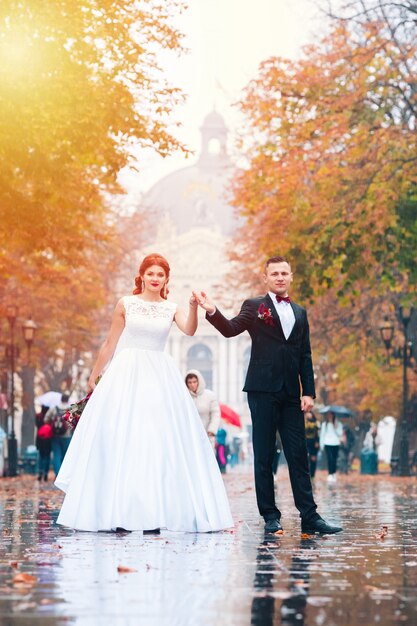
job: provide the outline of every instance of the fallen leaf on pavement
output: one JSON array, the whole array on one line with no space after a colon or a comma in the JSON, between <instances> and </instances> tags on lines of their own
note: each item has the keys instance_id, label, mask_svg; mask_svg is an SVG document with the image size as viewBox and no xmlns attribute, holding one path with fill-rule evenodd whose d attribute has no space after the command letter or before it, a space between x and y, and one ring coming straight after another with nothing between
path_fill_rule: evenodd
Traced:
<instances>
[{"instance_id":1,"label":"fallen leaf on pavement","mask_svg":"<svg viewBox=\"0 0 417 626\"><path fill-rule=\"evenodd\" d=\"M388 527L387 525L383 525L381 529L375 536L376 538L380 540L384 540L385 537L388 533Z\"/></svg>"},{"instance_id":2,"label":"fallen leaf on pavement","mask_svg":"<svg viewBox=\"0 0 417 626\"><path fill-rule=\"evenodd\" d=\"M18 585L20 584L25 585L32 585L36 584L37 580L37 578L36 577L26 573L20 573L15 575L13 579L13 584Z\"/></svg>"},{"instance_id":3,"label":"fallen leaf on pavement","mask_svg":"<svg viewBox=\"0 0 417 626\"><path fill-rule=\"evenodd\" d=\"M137 570L136 569L120 565L117 568L118 573L130 573L137 572Z\"/></svg>"}]
</instances>

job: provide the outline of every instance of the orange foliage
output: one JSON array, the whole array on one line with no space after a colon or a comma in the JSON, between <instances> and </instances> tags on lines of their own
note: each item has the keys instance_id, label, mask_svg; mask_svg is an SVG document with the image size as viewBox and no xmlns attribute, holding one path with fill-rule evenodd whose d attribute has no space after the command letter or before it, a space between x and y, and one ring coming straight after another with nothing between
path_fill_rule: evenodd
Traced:
<instances>
[{"instance_id":1,"label":"orange foliage","mask_svg":"<svg viewBox=\"0 0 417 626\"><path fill-rule=\"evenodd\" d=\"M247 219L237 236L232 259L245 267L248 281L254 283L256 273L267 257L279 254L288 257L293 265L295 298L311 302L310 312L315 362L325 359L333 376L330 387L332 403L349 404L359 412L369 408L378 415L399 414L401 388L399 368L390 370L384 366L384 351L378 330L382 316L387 313L393 319L396 305L405 292L417 293L416 274L408 271L415 263L416 231L406 232L398 217L398 206L404 198L411 197L417 183L414 118L401 114L398 93L405 74L398 74L398 66L417 57L417 43L400 50L388 36L381 34L378 22L358 25L354 38L346 23L339 22L321 42L307 47L300 61L271 58L261 64L258 75L248 86L240 105L247 119L239 146L247 158L247 167L237 175L234 185L234 204Z\"/></svg>"},{"instance_id":2,"label":"orange foliage","mask_svg":"<svg viewBox=\"0 0 417 626\"><path fill-rule=\"evenodd\" d=\"M40 327L35 346L43 369L58 346L64 348L71 360L79 351L91 348L101 329L94 327L93 313L115 298L115 281L126 252L124 235L130 221L119 214L111 195L122 192L117 180L120 169L130 163L132 145L152 148L164 155L177 148L184 149L171 133L170 112L183 96L165 81L156 59L158 49L181 50L181 35L172 24L172 16L181 9L181 3L173 0L160 4L156 0L113 2L59 0L51 3L5 0L1 3L0 64L0 268L0 314L3 319L8 300L18 305L21 319L31 314Z\"/></svg>"},{"instance_id":3,"label":"orange foliage","mask_svg":"<svg viewBox=\"0 0 417 626\"><path fill-rule=\"evenodd\" d=\"M303 59L297 63L273 57L261 65L258 77L249 84L241 107L249 122L248 134L242 138L242 148L249 159L248 168L237 177L235 185L235 204L248 219L239 238L241 258L256 253L259 260L280 253L297 261L297 286L304 297L311 297L332 287L341 299L348 293L359 292L363 284L375 290L398 292L407 285L407 277L396 272L396 258L402 243L391 233L396 225L396 207L417 180L417 158L415 152L415 131L401 123L395 111L395 72L392 61L397 53L395 46L387 39L379 37L377 24L366 24L363 43L354 42L342 23L323 42L305 49ZM409 49L410 58L417 52Z\"/></svg>"}]
</instances>

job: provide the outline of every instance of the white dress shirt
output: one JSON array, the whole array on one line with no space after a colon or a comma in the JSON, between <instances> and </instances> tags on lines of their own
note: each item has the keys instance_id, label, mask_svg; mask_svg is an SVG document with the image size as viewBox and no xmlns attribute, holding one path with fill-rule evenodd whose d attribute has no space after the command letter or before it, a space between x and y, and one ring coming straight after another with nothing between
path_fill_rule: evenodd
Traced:
<instances>
[{"instance_id":1,"label":"white dress shirt","mask_svg":"<svg viewBox=\"0 0 417 626\"><path fill-rule=\"evenodd\" d=\"M276 296L273 292L268 292L271 298L280 319L281 324L284 334L285 338L288 339L294 326L295 322L295 316L292 308L290 303L284 301L278 302Z\"/></svg>"}]
</instances>

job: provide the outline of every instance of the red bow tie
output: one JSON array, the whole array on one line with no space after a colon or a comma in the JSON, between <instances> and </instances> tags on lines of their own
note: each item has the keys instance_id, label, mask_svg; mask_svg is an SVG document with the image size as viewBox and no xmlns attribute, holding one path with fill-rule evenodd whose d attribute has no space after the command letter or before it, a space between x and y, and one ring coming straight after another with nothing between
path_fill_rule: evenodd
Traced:
<instances>
[{"instance_id":1,"label":"red bow tie","mask_svg":"<svg viewBox=\"0 0 417 626\"><path fill-rule=\"evenodd\" d=\"M290 297L288 296L284 296L276 295L277 303L284 302L290 303Z\"/></svg>"}]
</instances>

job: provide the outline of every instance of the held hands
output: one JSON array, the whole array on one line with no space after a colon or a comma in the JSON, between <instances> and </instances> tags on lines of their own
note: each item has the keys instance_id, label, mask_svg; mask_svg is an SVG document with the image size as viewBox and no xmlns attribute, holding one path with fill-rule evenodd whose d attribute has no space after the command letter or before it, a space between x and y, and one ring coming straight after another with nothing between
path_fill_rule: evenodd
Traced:
<instances>
[{"instance_id":1,"label":"held hands","mask_svg":"<svg viewBox=\"0 0 417 626\"><path fill-rule=\"evenodd\" d=\"M204 291L198 292L193 291L193 295L197 302L199 306L205 310L210 314L213 314L216 310L216 308L213 302L212 302Z\"/></svg>"}]
</instances>

